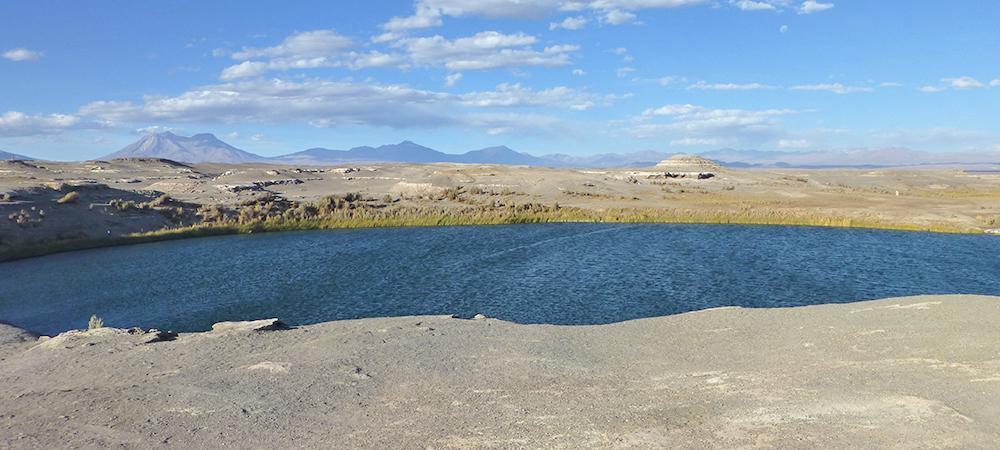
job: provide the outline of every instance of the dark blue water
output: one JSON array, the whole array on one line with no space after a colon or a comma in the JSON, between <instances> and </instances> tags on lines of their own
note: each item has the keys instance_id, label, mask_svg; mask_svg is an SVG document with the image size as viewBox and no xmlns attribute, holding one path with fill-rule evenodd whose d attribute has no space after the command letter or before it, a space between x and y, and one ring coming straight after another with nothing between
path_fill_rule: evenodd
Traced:
<instances>
[{"instance_id":1,"label":"dark blue water","mask_svg":"<svg viewBox=\"0 0 1000 450\"><path fill-rule=\"evenodd\" d=\"M295 325L350 318L435 314L485 315L522 323L592 324L671 314L719 306L771 307L854 301L915 294L966 293L1000 295L1000 241L997 237L818 228L698 225L555 224L510 226L382 229L303 232L195 239L77 252L0 264L0 319L45 334L83 327L95 312L110 326L137 326L186 331L205 330L218 321L279 317Z\"/></svg>"}]
</instances>

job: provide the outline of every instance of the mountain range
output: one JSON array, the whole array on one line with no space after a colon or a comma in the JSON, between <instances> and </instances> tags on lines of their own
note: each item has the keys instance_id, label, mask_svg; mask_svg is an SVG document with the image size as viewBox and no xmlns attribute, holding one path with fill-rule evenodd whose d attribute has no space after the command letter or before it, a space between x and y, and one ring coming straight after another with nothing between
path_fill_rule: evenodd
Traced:
<instances>
[{"instance_id":1,"label":"mountain range","mask_svg":"<svg viewBox=\"0 0 1000 450\"><path fill-rule=\"evenodd\" d=\"M32 160L33 158L17 154L7 152L0 150L0 160Z\"/></svg>"},{"instance_id":2,"label":"mountain range","mask_svg":"<svg viewBox=\"0 0 1000 450\"><path fill-rule=\"evenodd\" d=\"M101 159L133 157L155 157L190 163L265 163L307 165L390 162L411 163L448 163L501 164L558 167L648 167L677 153L650 151L627 153L609 153L587 156L552 154L537 156L513 150L505 146L490 147L458 154L449 154L408 141L376 147L365 146L342 150L330 149L318 147L275 157L265 157L239 149L208 133L185 137L168 132L145 135L138 141ZM881 167L930 165L935 166L981 166L1000 167L1000 152L954 153L930 153L901 148L837 150L795 152L725 149L703 152L699 155L732 167Z\"/></svg>"}]
</instances>

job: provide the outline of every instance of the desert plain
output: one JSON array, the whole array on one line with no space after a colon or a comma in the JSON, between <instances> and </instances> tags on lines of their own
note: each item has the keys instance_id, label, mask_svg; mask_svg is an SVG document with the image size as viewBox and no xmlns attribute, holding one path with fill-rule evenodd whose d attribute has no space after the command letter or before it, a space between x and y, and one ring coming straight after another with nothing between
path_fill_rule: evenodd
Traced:
<instances>
[{"instance_id":1,"label":"desert plain","mask_svg":"<svg viewBox=\"0 0 1000 450\"><path fill-rule=\"evenodd\" d=\"M0 447L7 448L613 448L996 448L1000 433L1000 297L924 296L845 304L766 309L724 308L596 326L519 325L492 319L467 320L441 316L378 318L333 322L272 331L274 321L217 324L211 332L165 336L161 333L104 328L43 338L0 324Z\"/></svg>"},{"instance_id":2,"label":"desert plain","mask_svg":"<svg viewBox=\"0 0 1000 450\"><path fill-rule=\"evenodd\" d=\"M571 221L725 223L842 226L994 234L1000 226L1000 171L948 169L728 169L696 157L679 157L652 168L579 169L497 165L439 164L361 164L334 166L288 166L264 164L188 164L149 157L79 162L0 161L0 260L101 245L204 234L299 229L407 225L441 225Z\"/></svg>"}]
</instances>

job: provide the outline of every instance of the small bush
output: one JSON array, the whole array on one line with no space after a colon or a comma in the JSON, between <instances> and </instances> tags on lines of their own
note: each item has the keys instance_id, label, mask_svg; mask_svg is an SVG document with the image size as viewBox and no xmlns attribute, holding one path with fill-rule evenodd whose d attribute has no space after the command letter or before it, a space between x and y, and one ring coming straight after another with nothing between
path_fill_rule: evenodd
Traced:
<instances>
[{"instance_id":1,"label":"small bush","mask_svg":"<svg viewBox=\"0 0 1000 450\"><path fill-rule=\"evenodd\" d=\"M103 320L94 314L89 320L88 325L88 330L92 330L97 329L105 327L104 326Z\"/></svg>"},{"instance_id":2,"label":"small bush","mask_svg":"<svg viewBox=\"0 0 1000 450\"><path fill-rule=\"evenodd\" d=\"M71 191L56 201L59 204L68 204L75 203L79 198L79 194L75 191Z\"/></svg>"},{"instance_id":3,"label":"small bush","mask_svg":"<svg viewBox=\"0 0 1000 450\"><path fill-rule=\"evenodd\" d=\"M171 202L172 200L170 196L166 194L163 194L158 197L150 202L151 207L159 207L167 204Z\"/></svg>"}]
</instances>

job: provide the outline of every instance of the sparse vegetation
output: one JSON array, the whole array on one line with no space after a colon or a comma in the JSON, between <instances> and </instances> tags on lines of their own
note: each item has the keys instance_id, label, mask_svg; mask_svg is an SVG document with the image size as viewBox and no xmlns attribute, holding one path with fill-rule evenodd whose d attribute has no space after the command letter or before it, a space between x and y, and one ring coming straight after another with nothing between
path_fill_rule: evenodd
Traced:
<instances>
[{"instance_id":1,"label":"sparse vegetation","mask_svg":"<svg viewBox=\"0 0 1000 450\"><path fill-rule=\"evenodd\" d=\"M0 195L0 201L5 202L9 202L13 200L13 198L11 194L6 192L1 194Z\"/></svg>"},{"instance_id":2,"label":"sparse vegetation","mask_svg":"<svg viewBox=\"0 0 1000 450\"><path fill-rule=\"evenodd\" d=\"M104 326L103 320L94 314L90 318L88 324L88 330L93 330L105 327Z\"/></svg>"},{"instance_id":3,"label":"sparse vegetation","mask_svg":"<svg viewBox=\"0 0 1000 450\"><path fill-rule=\"evenodd\" d=\"M155 207L159 207L164 206L172 202L172 198L166 194L164 194L159 196L155 199L149 202L150 206Z\"/></svg>"},{"instance_id":4,"label":"sparse vegetation","mask_svg":"<svg viewBox=\"0 0 1000 450\"><path fill-rule=\"evenodd\" d=\"M69 204L76 203L79 198L79 193L75 191L72 191L67 193L59 199L57 201L58 204Z\"/></svg>"},{"instance_id":5,"label":"sparse vegetation","mask_svg":"<svg viewBox=\"0 0 1000 450\"><path fill-rule=\"evenodd\" d=\"M42 222L45 213L38 211L38 217L32 217L31 211L22 208L21 210L8 214L8 219L14 222L19 226L23 228L34 226Z\"/></svg>"}]
</instances>

